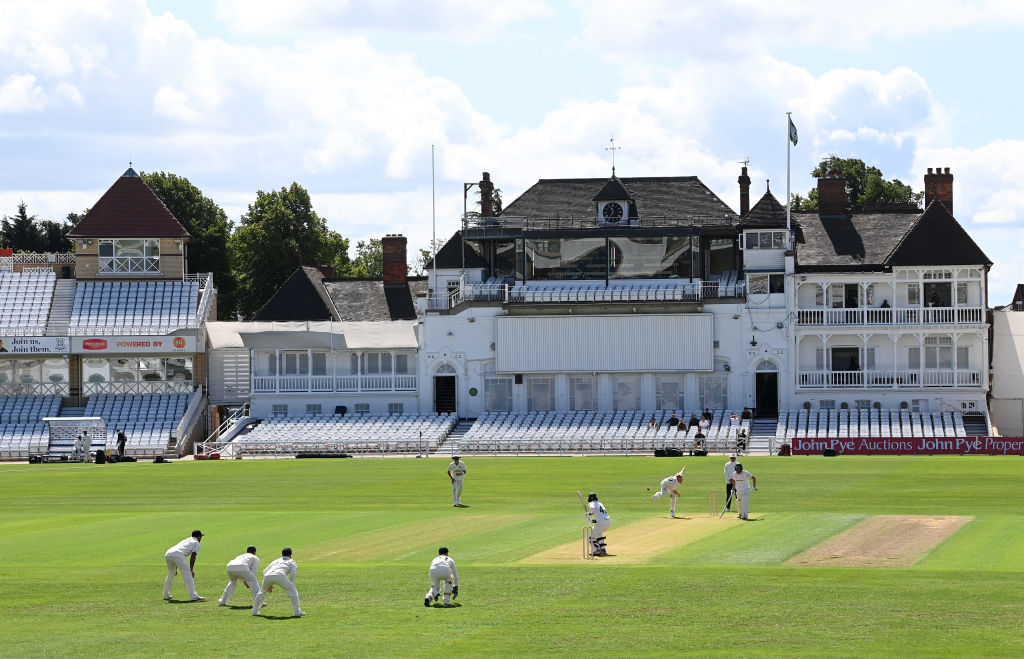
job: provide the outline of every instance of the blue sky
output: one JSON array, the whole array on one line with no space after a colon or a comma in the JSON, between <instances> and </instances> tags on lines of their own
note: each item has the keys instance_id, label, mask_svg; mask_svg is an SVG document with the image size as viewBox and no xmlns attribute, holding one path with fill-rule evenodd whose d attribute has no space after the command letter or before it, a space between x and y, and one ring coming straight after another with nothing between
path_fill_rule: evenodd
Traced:
<instances>
[{"instance_id":1,"label":"blue sky","mask_svg":"<svg viewBox=\"0 0 1024 659\"><path fill-rule=\"evenodd\" d=\"M91 205L132 161L138 169L185 175L237 220L258 191L300 182L333 228L354 241L399 232L409 236L411 248L426 246L431 234L431 145L435 152L437 235L445 238L458 227L464 181L477 181L486 169L509 201L538 179L609 175L608 139L615 134L619 176L696 175L736 209L738 161L749 158L755 194L767 186L783 200L786 180L785 113L791 111L801 140L792 153L793 192L805 193L814 184L808 173L827 154L860 158L920 190L926 167L949 167L954 174L954 213L995 263L990 279L992 305L1007 303L1017 282L1024 282L1024 263L1016 257L1024 244L1024 144L1016 112L1022 103L1013 56L1024 27L1024 2L862 1L853 9L835 3L661 0L482 3L477 0L411 1L222 0L211 2L92 0L88 3L4 0L0 13L0 213L13 214L20 199L39 217L57 219Z\"/></svg>"}]
</instances>

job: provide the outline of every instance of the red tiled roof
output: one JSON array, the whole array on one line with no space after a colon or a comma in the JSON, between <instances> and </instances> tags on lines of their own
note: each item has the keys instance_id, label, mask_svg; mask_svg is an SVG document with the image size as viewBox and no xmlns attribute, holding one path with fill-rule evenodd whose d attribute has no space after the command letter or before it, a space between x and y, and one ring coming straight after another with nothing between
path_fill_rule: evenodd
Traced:
<instances>
[{"instance_id":1,"label":"red tiled roof","mask_svg":"<svg viewBox=\"0 0 1024 659\"><path fill-rule=\"evenodd\" d=\"M190 237L188 233L163 203L136 172L130 167L107 191L96 203L79 223L68 233L68 237L113 238L125 237L152 238L171 238Z\"/></svg>"}]
</instances>

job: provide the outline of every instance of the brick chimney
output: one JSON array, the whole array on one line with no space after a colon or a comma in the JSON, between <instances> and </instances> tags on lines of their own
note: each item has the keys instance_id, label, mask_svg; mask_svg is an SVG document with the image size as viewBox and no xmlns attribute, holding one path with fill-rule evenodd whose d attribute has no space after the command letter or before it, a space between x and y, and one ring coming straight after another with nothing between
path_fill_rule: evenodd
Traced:
<instances>
[{"instance_id":1,"label":"brick chimney","mask_svg":"<svg viewBox=\"0 0 1024 659\"><path fill-rule=\"evenodd\" d=\"M336 274L334 266L329 264L322 264L317 266L316 266L319 271L324 278L330 279L335 278Z\"/></svg>"},{"instance_id":2,"label":"brick chimney","mask_svg":"<svg viewBox=\"0 0 1024 659\"><path fill-rule=\"evenodd\" d=\"M953 176L950 172L950 167L943 168L935 168L928 168L924 178L925 193L924 200L926 209L928 204L937 199L946 209L952 216L953 212Z\"/></svg>"},{"instance_id":3,"label":"brick chimney","mask_svg":"<svg viewBox=\"0 0 1024 659\"><path fill-rule=\"evenodd\" d=\"M743 166L741 170L741 174L738 178L740 193L740 216L746 216L750 209L750 198L749 191L751 180L748 174L747 167Z\"/></svg>"},{"instance_id":4,"label":"brick chimney","mask_svg":"<svg viewBox=\"0 0 1024 659\"><path fill-rule=\"evenodd\" d=\"M383 281L384 286L404 286L407 282L407 260L406 256L407 244L407 238L400 234L387 234L382 239Z\"/></svg>"},{"instance_id":5,"label":"brick chimney","mask_svg":"<svg viewBox=\"0 0 1024 659\"><path fill-rule=\"evenodd\" d=\"M845 177L824 177L818 179L819 216L846 216L848 212L848 203Z\"/></svg>"},{"instance_id":6,"label":"brick chimney","mask_svg":"<svg viewBox=\"0 0 1024 659\"><path fill-rule=\"evenodd\" d=\"M494 186L490 179L489 172L482 172L482 179L478 184L480 190L481 202L481 208L480 212L482 217L491 217L494 215L492 203Z\"/></svg>"}]
</instances>

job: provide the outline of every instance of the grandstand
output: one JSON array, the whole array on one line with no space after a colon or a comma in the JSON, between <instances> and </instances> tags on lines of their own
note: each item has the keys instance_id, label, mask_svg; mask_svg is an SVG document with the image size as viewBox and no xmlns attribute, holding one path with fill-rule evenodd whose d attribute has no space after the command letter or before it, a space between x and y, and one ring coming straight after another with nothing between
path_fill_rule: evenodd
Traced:
<instances>
[{"instance_id":1,"label":"grandstand","mask_svg":"<svg viewBox=\"0 0 1024 659\"><path fill-rule=\"evenodd\" d=\"M457 422L457 416L450 414L438 415L370 415L275 417L264 420L249 432L238 436L230 446L244 454L266 454L279 455L306 452L389 453L396 452L427 453L437 449L449 435Z\"/></svg>"},{"instance_id":2,"label":"grandstand","mask_svg":"<svg viewBox=\"0 0 1024 659\"><path fill-rule=\"evenodd\" d=\"M49 427L41 419L48 416L55 416L60 408L61 400L59 396L0 396L0 459L12 459L23 460L34 454L46 453L49 441Z\"/></svg>"},{"instance_id":3,"label":"grandstand","mask_svg":"<svg viewBox=\"0 0 1024 659\"><path fill-rule=\"evenodd\" d=\"M70 324L71 334L86 334L108 332L115 328L127 328L134 333L162 332L195 325L199 291L198 282L166 281L152 281L148 282L128 281L124 282L80 282L76 290Z\"/></svg>"},{"instance_id":4,"label":"grandstand","mask_svg":"<svg viewBox=\"0 0 1024 659\"><path fill-rule=\"evenodd\" d=\"M175 448L175 433L189 403L190 394L176 394L100 395L90 397L84 416L90 417L102 417L111 436L120 428L127 436L126 453L137 456L153 456L173 452Z\"/></svg>"},{"instance_id":5,"label":"grandstand","mask_svg":"<svg viewBox=\"0 0 1024 659\"><path fill-rule=\"evenodd\" d=\"M27 269L20 272L0 272L0 335L20 335L40 333L46 328L57 275L50 269Z\"/></svg>"}]
</instances>

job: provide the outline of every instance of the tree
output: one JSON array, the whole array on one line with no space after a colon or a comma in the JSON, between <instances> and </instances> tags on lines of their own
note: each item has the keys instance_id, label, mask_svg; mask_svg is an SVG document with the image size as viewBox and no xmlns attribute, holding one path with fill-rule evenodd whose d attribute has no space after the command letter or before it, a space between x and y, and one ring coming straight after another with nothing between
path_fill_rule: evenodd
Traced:
<instances>
[{"instance_id":1,"label":"tree","mask_svg":"<svg viewBox=\"0 0 1024 659\"><path fill-rule=\"evenodd\" d=\"M52 252L56 253L69 251L69 244L66 234L75 226L69 222L62 223L50 220L41 220L39 224L40 241L39 246L41 252Z\"/></svg>"},{"instance_id":2,"label":"tree","mask_svg":"<svg viewBox=\"0 0 1024 659\"><path fill-rule=\"evenodd\" d=\"M36 223L36 216L27 214L27 204L22 200L17 206L18 210L17 214L12 217L4 216L0 228L0 246L23 252L39 252L43 239L41 232Z\"/></svg>"},{"instance_id":3,"label":"tree","mask_svg":"<svg viewBox=\"0 0 1024 659\"><path fill-rule=\"evenodd\" d=\"M205 195L186 178L171 173L159 172L148 173L142 172L141 177L192 237L187 248L188 260L185 271L197 273L211 272L218 295L217 302L218 315L222 318L234 318L235 310L236 283L232 271L228 246L232 225L223 209Z\"/></svg>"},{"instance_id":4,"label":"tree","mask_svg":"<svg viewBox=\"0 0 1024 659\"><path fill-rule=\"evenodd\" d=\"M911 187L896 179L885 181L882 171L873 166L867 166L861 159L841 158L833 154L821 162L810 174L815 178L838 176L845 178L850 211L862 211L866 206L877 205L919 205L923 198L923 192L915 193ZM806 199L797 194L791 195L792 210L806 212L816 212L819 207L818 191L816 187L807 192Z\"/></svg>"},{"instance_id":5,"label":"tree","mask_svg":"<svg viewBox=\"0 0 1024 659\"><path fill-rule=\"evenodd\" d=\"M358 241L356 248L356 257L351 261L343 272L343 276L357 278L379 279L383 278L383 247L381 239L371 239L367 242Z\"/></svg>"},{"instance_id":6,"label":"tree","mask_svg":"<svg viewBox=\"0 0 1024 659\"><path fill-rule=\"evenodd\" d=\"M432 268L433 262L434 254L440 251L445 244L445 241L441 239L436 239L432 241L432 248L419 248L419 258L414 273L417 276L422 276Z\"/></svg>"},{"instance_id":7,"label":"tree","mask_svg":"<svg viewBox=\"0 0 1024 659\"><path fill-rule=\"evenodd\" d=\"M251 317L299 266L329 264L338 272L346 272L349 266L348 241L339 234L327 228L326 221L313 210L308 192L296 182L289 187L270 192L258 191L256 199L248 208L228 243L231 263L237 284L236 309L247 317Z\"/></svg>"}]
</instances>

